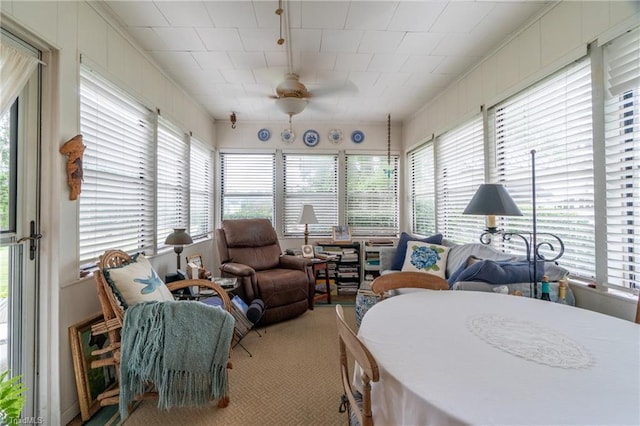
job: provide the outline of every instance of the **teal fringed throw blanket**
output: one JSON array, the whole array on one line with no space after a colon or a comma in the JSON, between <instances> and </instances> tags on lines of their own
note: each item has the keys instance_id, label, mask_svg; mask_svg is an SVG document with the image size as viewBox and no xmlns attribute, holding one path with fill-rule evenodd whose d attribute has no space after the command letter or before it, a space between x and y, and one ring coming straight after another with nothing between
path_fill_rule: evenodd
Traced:
<instances>
[{"instance_id":1,"label":"teal fringed throw blanket","mask_svg":"<svg viewBox=\"0 0 640 426\"><path fill-rule=\"evenodd\" d=\"M159 394L158 408L167 409L174 407L205 405L212 400L227 397L227 365L235 322L233 316L223 309L191 301L165 301L161 302L144 302L129 307L125 312L121 341L120 389L119 402L120 415L123 420L128 416L128 405L136 395L144 393L149 384L154 384Z\"/></svg>"}]
</instances>

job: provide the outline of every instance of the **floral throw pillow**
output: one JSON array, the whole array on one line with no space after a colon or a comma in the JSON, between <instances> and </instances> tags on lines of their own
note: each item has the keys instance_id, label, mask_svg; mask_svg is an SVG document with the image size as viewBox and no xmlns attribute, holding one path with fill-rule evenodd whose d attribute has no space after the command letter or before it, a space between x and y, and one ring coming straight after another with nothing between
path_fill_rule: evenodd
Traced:
<instances>
[{"instance_id":1,"label":"floral throw pillow","mask_svg":"<svg viewBox=\"0 0 640 426\"><path fill-rule=\"evenodd\" d=\"M417 241L408 241L407 246L405 260L401 271L423 272L430 273L445 278L447 258L450 248L445 246Z\"/></svg>"},{"instance_id":2,"label":"floral throw pillow","mask_svg":"<svg viewBox=\"0 0 640 426\"><path fill-rule=\"evenodd\" d=\"M139 254L134 256L131 262L116 268L108 268L103 271L105 278L112 289L117 298L125 309L130 306L145 301L158 301L173 300L173 296L147 259L143 255Z\"/></svg>"}]
</instances>

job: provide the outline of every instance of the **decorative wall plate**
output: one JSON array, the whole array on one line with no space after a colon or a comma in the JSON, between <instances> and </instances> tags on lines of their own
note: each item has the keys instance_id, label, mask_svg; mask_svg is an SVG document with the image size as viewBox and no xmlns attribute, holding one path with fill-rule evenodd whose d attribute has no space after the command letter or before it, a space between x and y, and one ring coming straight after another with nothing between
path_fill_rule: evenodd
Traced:
<instances>
[{"instance_id":1,"label":"decorative wall plate","mask_svg":"<svg viewBox=\"0 0 640 426\"><path fill-rule=\"evenodd\" d=\"M286 143L292 143L295 139L295 135L290 129L286 129L282 131L281 136L282 141Z\"/></svg>"},{"instance_id":2,"label":"decorative wall plate","mask_svg":"<svg viewBox=\"0 0 640 426\"><path fill-rule=\"evenodd\" d=\"M339 144L342 141L343 137L342 131L338 129L333 129L329 131L328 135L329 141L335 144Z\"/></svg>"},{"instance_id":3,"label":"decorative wall plate","mask_svg":"<svg viewBox=\"0 0 640 426\"><path fill-rule=\"evenodd\" d=\"M316 146L319 142L320 140L319 133L315 130L311 129L306 131L305 132L303 136L303 142L308 146L312 147Z\"/></svg>"},{"instance_id":4,"label":"decorative wall plate","mask_svg":"<svg viewBox=\"0 0 640 426\"><path fill-rule=\"evenodd\" d=\"M355 143L359 143L363 142L365 137L363 132L358 130L356 130L352 132L351 136L351 140Z\"/></svg>"},{"instance_id":5,"label":"decorative wall plate","mask_svg":"<svg viewBox=\"0 0 640 426\"><path fill-rule=\"evenodd\" d=\"M270 139L271 135L269 130L265 128L261 129L260 129L257 134L260 141L267 141Z\"/></svg>"}]
</instances>

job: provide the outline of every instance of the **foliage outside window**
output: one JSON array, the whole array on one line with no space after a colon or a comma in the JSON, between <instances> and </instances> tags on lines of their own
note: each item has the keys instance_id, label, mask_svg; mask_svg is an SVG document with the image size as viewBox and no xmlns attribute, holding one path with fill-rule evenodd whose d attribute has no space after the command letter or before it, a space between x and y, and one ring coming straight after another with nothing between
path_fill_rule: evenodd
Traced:
<instances>
[{"instance_id":1,"label":"foliage outside window","mask_svg":"<svg viewBox=\"0 0 640 426\"><path fill-rule=\"evenodd\" d=\"M435 188L435 171L433 147L433 142L428 142L419 147L408 154L409 160L409 187L411 203L412 232L419 235L433 235L436 231L435 213L436 211Z\"/></svg>"},{"instance_id":2,"label":"foliage outside window","mask_svg":"<svg viewBox=\"0 0 640 426\"><path fill-rule=\"evenodd\" d=\"M530 231L532 218L532 196L531 149L536 151L536 188L537 232L557 234L564 242L566 249L561 261L563 265L575 273L593 277L595 273L594 254L595 248L594 187L592 129L592 110L590 60L585 58L536 84L489 110L489 120L491 124L491 140L495 145L496 153L492 169L494 182L504 183L512 197L523 213L524 217L505 217L502 225L509 230ZM518 238L504 244L505 250L524 254L524 249Z\"/></svg>"},{"instance_id":3,"label":"foliage outside window","mask_svg":"<svg viewBox=\"0 0 640 426\"><path fill-rule=\"evenodd\" d=\"M222 196L221 205L222 219L268 218L274 224L275 164L275 154L253 154L221 153L221 176Z\"/></svg>"},{"instance_id":4,"label":"foliage outside window","mask_svg":"<svg viewBox=\"0 0 640 426\"><path fill-rule=\"evenodd\" d=\"M608 286L620 289L637 291L640 286L638 273L640 266L640 103L640 28L618 38L604 48L606 73L605 128L607 207L607 226Z\"/></svg>"},{"instance_id":5,"label":"foliage outside window","mask_svg":"<svg viewBox=\"0 0 640 426\"><path fill-rule=\"evenodd\" d=\"M16 100L12 107L0 118L0 232L15 232L16 228L16 203L17 181L16 177L17 135L17 125L18 101Z\"/></svg>"},{"instance_id":6,"label":"foliage outside window","mask_svg":"<svg viewBox=\"0 0 640 426\"><path fill-rule=\"evenodd\" d=\"M207 148L204 144L192 138L190 148L190 215L190 234L194 239L207 237L213 229L212 224L213 213L212 209L213 205L213 162L211 149Z\"/></svg>"},{"instance_id":7,"label":"foliage outside window","mask_svg":"<svg viewBox=\"0 0 640 426\"><path fill-rule=\"evenodd\" d=\"M350 226L352 236L396 236L399 232L398 168L398 157L394 155L388 159L386 155L360 155L346 154L345 180L346 184L346 224Z\"/></svg>"},{"instance_id":8,"label":"foliage outside window","mask_svg":"<svg viewBox=\"0 0 640 426\"><path fill-rule=\"evenodd\" d=\"M472 215L463 215L462 213L473 196L480 184L484 183L484 156L483 129L482 116L477 116L470 121L438 137L435 144L436 165L437 223L438 232L448 239L457 243L467 243L477 241L479 230L483 229L484 218Z\"/></svg>"},{"instance_id":9,"label":"foliage outside window","mask_svg":"<svg viewBox=\"0 0 640 426\"><path fill-rule=\"evenodd\" d=\"M165 239L176 228L188 228L189 195L188 191L189 181L189 162L187 140L187 135L161 117L158 117L156 162L157 172L156 206L157 210L157 223L156 230L157 240L156 244L157 248L163 248Z\"/></svg>"},{"instance_id":10,"label":"foliage outside window","mask_svg":"<svg viewBox=\"0 0 640 426\"><path fill-rule=\"evenodd\" d=\"M79 234L80 260L82 267L89 268L105 250L117 247L129 253L142 252L153 255L157 248L163 248L166 236L176 227L189 228L196 238L207 236L210 231L213 181L211 151L192 141L185 133L123 92L117 87L96 73L83 66L81 70L80 93L80 129L86 148L83 161L84 179L80 201ZM190 151L190 142L196 146Z\"/></svg>"},{"instance_id":11,"label":"foliage outside window","mask_svg":"<svg viewBox=\"0 0 640 426\"><path fill-rule=\"evenodd\" d=\"M312 205L319 224L309 224L309 235L330 235L332 226L338 224L338 156L334 154L323 154L309 155L283 153L283 184L284 200L283 213L284 235L302 235L304 231L304 225L297 223L304 203Z\"/></svg>"},{"instance_id":12,"label":"foliage outside window","mask_svg":"<svg viewBox=\"0 0 640 426\"><path fill-rule=\"evenodd\" d=\"M80 130L86 148L83 161L84 181L80 198L79 235L80 263L85 264L95 261L105 250L117 247L127 252L146 251L153 254L155 233L154 218L155 207L154 198L155 176L154 157L154 114L142 105L125 95L117 88L96 74L83 67L81 71L80 90Z\"/></svg>"}]
</instances>

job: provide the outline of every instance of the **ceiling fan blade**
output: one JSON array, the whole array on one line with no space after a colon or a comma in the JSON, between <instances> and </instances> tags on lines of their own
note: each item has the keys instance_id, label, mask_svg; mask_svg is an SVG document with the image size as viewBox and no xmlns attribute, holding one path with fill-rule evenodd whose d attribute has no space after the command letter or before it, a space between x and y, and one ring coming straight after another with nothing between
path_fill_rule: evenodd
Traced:
<instances>
[{"instance_id":1,"label":"ceiling fan blade","mask_svg":"<svg viewBox=\"0 0 640 426\"><path fill-rule=\"evenodd\" d=\"M335 110L335 108L332 108L327 105L324 104L316 101L310 101L307 106L308 109L314 112L325 113L333 113Z\"/></svg>"},{"instance_id":2,"label":"ceiling fan blade","mask_svg":"<svg viewBox=\"0 0 640 426\"><path fill-rule=\"evenodd\" d=\"M315 97L326 97L334 95L354 95L358 93L358 87L354 83L349 80L343 82L338 82L326 84L320 86L315 88L310 89L309 92Z\"/></svg>"},{"instance_id":3,"label":"ceiling fan blade","mask_svg":"<svg viewBox=\"0 0 640 426\"><path fill-rule=\"evenodd\" d=\"M289 72L287 67L274 67L272 68L264 68L254 69L253 73L255 78L258 83L263 84L269 84L275 87L284 79L285 75Z\"/></svg>"}]
</instances>

